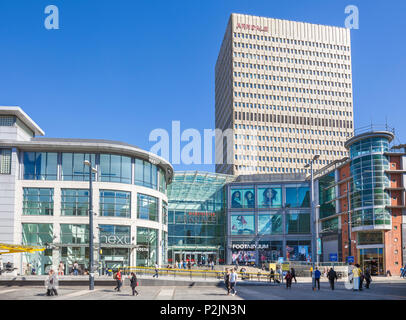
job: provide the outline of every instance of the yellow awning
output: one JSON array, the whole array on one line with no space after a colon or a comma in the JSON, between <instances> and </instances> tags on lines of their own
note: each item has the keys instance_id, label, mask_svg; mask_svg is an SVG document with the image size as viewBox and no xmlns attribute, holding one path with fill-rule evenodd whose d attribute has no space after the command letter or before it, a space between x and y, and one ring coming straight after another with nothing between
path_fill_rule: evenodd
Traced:
<instances>
[{"instance_id":1,"label":"yellow awning","mask_svg":"<svg viewBox=\"0 0 406 320\"><path fill-rule=\"evenodd\" d=\"M18 253L25 252L32 253L36 251L43 251L46 249L43 247L38 246L20 245L10 244L0 243L0 255L3 254Z\"/></svg>"}]
</instances>

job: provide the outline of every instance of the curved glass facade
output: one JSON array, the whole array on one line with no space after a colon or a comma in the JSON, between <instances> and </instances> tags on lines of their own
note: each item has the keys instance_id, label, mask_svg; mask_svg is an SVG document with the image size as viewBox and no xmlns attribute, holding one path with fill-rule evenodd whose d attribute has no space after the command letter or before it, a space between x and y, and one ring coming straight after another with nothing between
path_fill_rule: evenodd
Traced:
<instances>
[{"instance_id":1,"label":"curved glass facade","mask_svg":"<svg viewBox=\"0 0 406 320\"><path fill-rule=\"evenodd\" d=\"M27 180L51 180L74 181L88 181L89 177L89 169L84 163L85 160L89 160L98 171L97 175L93 173L93 181L122 183L125 184L133 184L157 190L166 194L167 189L166 174L164 170L153 164L144 160L127 156L114 154L105 154L61 152L32 152L24 151L22 158L22 179Z\"/></svg>"},{"instance_id":2,"label":"curved glass facade","mask_svg":"<svg viewBox=\"0 0 406 320\"><path fill-rule=\"evenodd\" d=\"M381 228L387 225L391 226L391 218L390 211L385 207L390 205L390 194L384 189L390 186L390 180L385 171L389 169L389 162L388 157L383 154L389 150L389 139L381 136L376 136L363 139L354 143L350 146L351 164L350 168L353 179L352 186L351 201L352 215L351 219L353 228L372 228L376 227Z\"/></svg>"}]
</instances>

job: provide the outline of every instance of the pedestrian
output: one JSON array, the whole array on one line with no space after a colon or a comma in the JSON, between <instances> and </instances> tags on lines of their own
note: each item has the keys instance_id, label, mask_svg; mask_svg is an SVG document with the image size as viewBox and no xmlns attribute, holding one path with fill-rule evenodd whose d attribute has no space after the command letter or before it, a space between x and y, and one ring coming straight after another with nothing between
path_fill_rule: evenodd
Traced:
<instances>
[{"instance_id":1,"label":"pedestrian","mask_svg":"<svg viewBox=\"0 0 406 320\"><path fill-rule=\"evenodd\" d=\"M282 284L283 282L283 273L281 267L280 267L277 272L278 272L278 278Z\"/></svg>"},{"instance_id":2,"label":"pedestrian","mask_svg":"<svg viewBox=\"0 0 406 320\"><path fill-rule=\"evenodd\" d=\"M274 284L276 282L275 279L275 274L273 268L271 268L270 271L270 281L271 283L273 279Z\"/></svg>"},{"instance_id":3,"label":"pedestrian","mask_svg":"<svg viewBox=\"0 0 406 320\"><path fill-rule=\"evenodd\" d=\"M232 271L230 275L230 291L233 291L232 295L233 295L234 297L237 292L235 288L237 282L238 276L235 269L232 269Z\"/></svg>"},{"instance_id":4,"label":"pedestrian","mask_svg":"<svg viewBox=\"0 0 406 320\"><path fill-rule=\"evenodd\" d=\"M113 278L116 280L117 286L113 289L116 290L119 292L121 291L120 289L122 285L122 278L120 269L118 269L118 270L113 276Z\"/></svg>"},{"instance_id":5,"label":"pedestrian","mask_svg":"<svg viewBox=\"0 0 406 320\"><path fill-rule=\"evenodd\" d=\"M359 266L357 263L352 270L353 280L353 289L354 291L358 291L359 289L359 283L360 271Z\"/></svg>"},{"instance_id":6,"label":"pedestrian","mask_svg":"<svg viewBox=\"0 0 406 320\"><path fill-rule=\"evenodd\" d=\"M153 279L154 277L158 278L159 274L158 273L158 269L159 267L157 263L155 263L155 274L153 275Z\"/></svg>"},{"instance_id":7,"label":"pedestrian","mask_svg":"<svg viewBox=\"0 0 406 320\"><path fill-rule=\"evenodd\" d=\"M183 269L186 269L187 265L187 262L185 261L183 261Z\"/></svg>"},{"instance_id":8,"label":"pedestrian","mask_svg":"<svg viewBox=\"0 0 406 320\"><path fill-rule=\"evenodd\" d=\"M73 265L73 272L76 277L78 274L79 266L76 260Z\"/></svg>"},{"instance_id":9,"label":"pedestrian","mask_svg":"<svg viewBox=\"0 0 406 320\"><path fill-rule=\"evenodd\" d=\"M369 289L370 284L372 280L370 272L368 268L366 268L364 276L365 278L366 284L365 288L366 286L366 289Z\"/></svg>"},{"instance_id":10,"label":"pedestrian","mask_svg":"<svg viewBox=\"0 0 406 320\"><path fill-rule=\"evenodd\" d=\"M227 295L231 294L230 293L230 271L227 267L225 270L226 271L224 276L224 280L225 286L227 290Z\"/></svg>"},{"instance_id":11,"label":"pedestrian","mask_svg":"<svg viewBox=\"0 0 406 320\"><path fill-rule=\"evenodd\" d=\"M55 271L51 269L48 274L48 278L46 279L45 284L47 290L46 295L49 296L58 295L57 291L58 279L57 275L53 272Z\"/></svg>"},{"instance_id":12,"label":"pedestrian","mask_svg":"<svg viewBox=\"0 0 406 320\"><path fill-rule=\"evenodd\" d=\"M297 282L297 281L295 273L295 270L292 266L291 271L292 281L294 278L296 284Z\"/></svg>"},{"instance_id":13,"label":"pedestrian","mask_svg":"<svg viewBox=\"0 0 406 320\"><path fill-rule=\"evenodd\" d=\"M211 264L211 270L214 270L214 261L212 261Z\"/></svg>"},{"instance_id":14,"label":"pedestrian","mask_svg":"<svg viewBox=\"0 0 406 320\"><path fill-rule=\"evenodd\" d=\"M58 268L58 276L63 276L64 274L64 264L61 260Z\"/></svg>"},{"instance_id":15,"label":"pedestrian","mask_svg":"<svg viewBox=\"0 0 406 320\"><path fill-rule=\"evenodd\" d=\"M316 282L317 284L318 290L320 290L320 281L321 273L318 269L318 267L315 267L314 276L314 291L316 288Z\"/></svg>"},{"instance_id":16,"label":"pedestrian","mask_svg":"<svg viewBox=\"0 0 406 320\"><path fill-rule=\"evenodd\" d=\"M188 260L187 266L190 271L191 269L191 262L192 261Z\"/></svg>"},{"instance_id":17,"label":"pedestrian","mask_svg":"<svg viewBox=\"0 0 406 320\"><path fill-rule=\"evenodd\" d=\"M287 271L287 273L285 277L286 283L286 289L292 288L291 287L292 279L292 275L290 271Z\"/></svg>"},{"instance_id":18,"label":"pedestrian","mask_svg":"<svg viewBox=\"0 0 406 320\"><path fill-rule=\"evenodd\" d=\"M138 285L136 274L133 272L131 272L130 285L132 289L132 295L134 296L136 293L137 297L139 293L137 292L136 288Z\"/></svg>"},{"instance_id":19,"label":"pedestrian","mask_svg":"<svg viewBox=\"0 0 406 320\"><path fill-rule=\"evenodd\" d=\"M334 281L337 281L338 279L337 274L334 270L333 268L330 268L329 272L327 273L327 277L329 281L330 285L330 287L333 291L334 289Z\"/></svg>"},{"instance_id":20,"label":"pedestrian","mask_svg":"<svg viewBox=\"0 0 406 320\"><path fill-rule=\"evenodd\" d=\"M363 272L361 268L359 270L360 275L359 280L360 278L359 282L360 282L359 286L359 290L362 291L363 289L363 284L365 277Z\"/></svg>"},{"instance_id":21,"label":"pedestrian","mask_svg":"<svg viewBox=\"0 0 406 320\"><path fill-rule=\"evenodd\" d=\"M401 277L405 278L406 276L406 263L402 269L401 267L401 272L400 277Z\"/></svg>"}]
</instances>

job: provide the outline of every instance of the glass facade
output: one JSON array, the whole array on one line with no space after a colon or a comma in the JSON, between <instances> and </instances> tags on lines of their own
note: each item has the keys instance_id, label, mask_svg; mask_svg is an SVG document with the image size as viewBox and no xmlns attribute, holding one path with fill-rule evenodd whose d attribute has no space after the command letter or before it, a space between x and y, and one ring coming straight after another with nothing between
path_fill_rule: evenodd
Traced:
<instances>
[{"instance_id":1,"label":"glass facade","mask_svg":"<svg viewBox=\"0 0 406 320\"><path fill-rule=\"evenodd\" d=\"M290 181L263 183L263 177L250 176L246 183L235 183L227 186L227 191L229 198L227 205L228 227L227 233L229 246L227 259L228 263L253 264L260 265L267 262L276 262L281 256L285 259L306 261L311 249L310 204L310 190L308 182L294 180ZM254 206L248 205L248 200L254 198ZM246 192L253 192L249 197L245 197ZM300 252L306 252L306 254L300 256ZM291 246L286 245L290 241Z\"/></svg>"},{"instance_id":2,"label":"glass facade","mask_svg":"<svg viewBox=\"0 0 406 320\"><path fill-rule=\"evenodd\" d=\"M131 184L131 174L132 170L131 157L122 156L118 155L104 154L100 154L100 166L99 164L100 172L100 181L105 182L113 182Z\"/></svg>"},{"instance_id":3,"label":"glass facade","mask_svg":"<svg viewBox=\"0 0 406 320\"><path fill-rule=\"evenodd\" d=\"M137 202L137 206L138 206L137 210L138 218L141 219L149 220L154 221L158 221L158 199L152 196L142 194L138 193L137 196L138 197Z\"/></svg>"},{"instance_id":4,"label":"glass facade","mask_svg":"<svg viewBox=\"0 0 406 320\"><path fill-rule=\"evenodd\" d=\"M0 174L10 174L11 172L11 156L12 154L11 149L0 149Z\"/></svg>"},{"instance_id":5,"label":"glass facade","mask_svg":"<svg viewBox=\"0 0 406 320\"><path fill-rule=\"evenodd\" d=\"M192 264L203 265L211 261L217 264L225 263L226 233L225 198L225 191L224 187L226 183L234 180L234 176L202 172L180 172L175 174L172 183L168 187L168 263L173 264L189 260ZM256 200L252 197L251 202Z\"/></svg>"},{"instance_id":6,"label":"glass facade","mask_svg":"<svg viewBox=\"0 0 406 320\"><path fill-rule=\"evenodd\" d=\"M336 214L336 203L334 199L336 198L335 176L335 172L333 170L332 172L319 178L318 180L319 184L319 202L320 206L319 211L319 215L320 219L326 218L332 215Z\"/></svg>"},{"instance_id":7,"label":"glass facade","mask_svg":"<svg viewBox=\"0 0 406 320\"><path fill-rule=\"evenodd\" d=\"M53 215L54 202L53 199L53 189L49 188L23 188L23 210L22 215Z\"/></svg>"},{"instance_id":8,"label":"glass facade","mask_svg":"<svg viewBox=\"0 0 406 320\"><path fill-rule=\"evenodd\" d=\"M27 180L57 180L58 155L57 153L37 152L24 152L23 157L23 164L24 168L23 173L23 178Z\"/></svg>"},{"instance_id":9,"label":"glass facade","mask_svg":"<svg viewBox=\"0 0 406 320\"><path fill-rule=\"evenodd\" d=\"M149 228L137 227L137 266L142 266L149 267L153 266L157 262L158 246L158 230Z\"/></svg>"},{"instance_id":10,"label":"glass facade","mask_svg":"<svg viewBox=\"0 0 406 320\"><path fill-rule=\"evenodd\" d=\"M110 225L99 225L99 234L101 247L100 256L100 265L103 275L107 269L115 269L121 267L130 265L130 258L131 248L128 247L131 245L131 230L130 226Z\"/></svg>"},{"instance_id":11,"label":"glass facade","mask_svg":"<svg viewBox=\"0 0 406 320\"><path fill-rule=\"evenodd\" d=\"M89 191L85 189L84 190L80 189L61 189L61 215L66 216L87 216L89 208Z\"/></svg>"},{"instance_id":12,"label":"glass facade","mask_svg":"<svg viewBox=\"0 0 406 320\"><path fill-rule=\"evenodd\" d=\"M96 154L76 153L62 153L61 158L61 168L62 180L67 181L89 181L89 167L84 164L84 161L90 161L94 167L96 164ZM92 178L94 182L95 179L95 173L92 173Z\"/></svg>"},{"instance_id":13,"label":"glass facade","mask_svg":"<svg viewBox=\"0 0 406 320\"><path fill-rule=\"evenodd\" d=\"M109 190L100 190L100 215L103 216L116 217L131 218L131 193L129 192Z\"/></svg>"},{"instance_id":14,"label":"glass facade","mask_svg":"<svg viewBox=\"0 0 406 320\"><path fill-rule=\"evenodd\" d=\"M380 137L370 137L354 143L350 146L351 162L351 174L353 178L351 200L351 207L353 210L351 218L353 228L385 226L386 225L390 227L391 223L391 218L390 211L384 207L390 205L390 197L389 193L385 188L390 186L390 181L385 171L389 169L389 162L387 156L382 153L389 151L389 143L388 138Z\"/></svg>"},{"instance_id":15,"label":"glass facade","mask_svg":"<svg viewBox=\"0 0 406 320\"><path fill-rule=\"evenodd\" d=\"M22 226L22 245L32 245L45 246L53 242L53 224L45 224L23 223ZM52 250L47 249L42 252L26 253L22 254L23 263L25 266L25 270L30 274L34 270L35 274L43 275L47 274L48 270L52 267Z\"/></svg>"},{"instance_id":16,"label":"glass facade","mask_svg":"<svg viewBox=\"0 0 406 320\"><path fill-rule=\"evenodd\" d=\"M149 162L139 159L135 159L135 170L134 183L137 185L148 187L150 188L157 189L157 167Z\"/></svg>"}]
</instances>

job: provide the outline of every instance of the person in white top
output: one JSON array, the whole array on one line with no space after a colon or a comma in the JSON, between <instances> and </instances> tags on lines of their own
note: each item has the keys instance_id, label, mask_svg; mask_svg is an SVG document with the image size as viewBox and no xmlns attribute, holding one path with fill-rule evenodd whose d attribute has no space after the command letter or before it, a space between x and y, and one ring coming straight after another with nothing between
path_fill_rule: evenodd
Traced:
<instances>
[{"instance_id":1,"label":"person in white top","mask_svg":"<svg viewBox=\"0 0 406 320\"><path fill-rule=\"evenodd\" d=\"M237 282L238 276L235 269L232 269L232 271L230 275L230 291L232 291L232 295L234 296L237 292L235 289L235 286Z\"/></svg>"}]
</instances>

